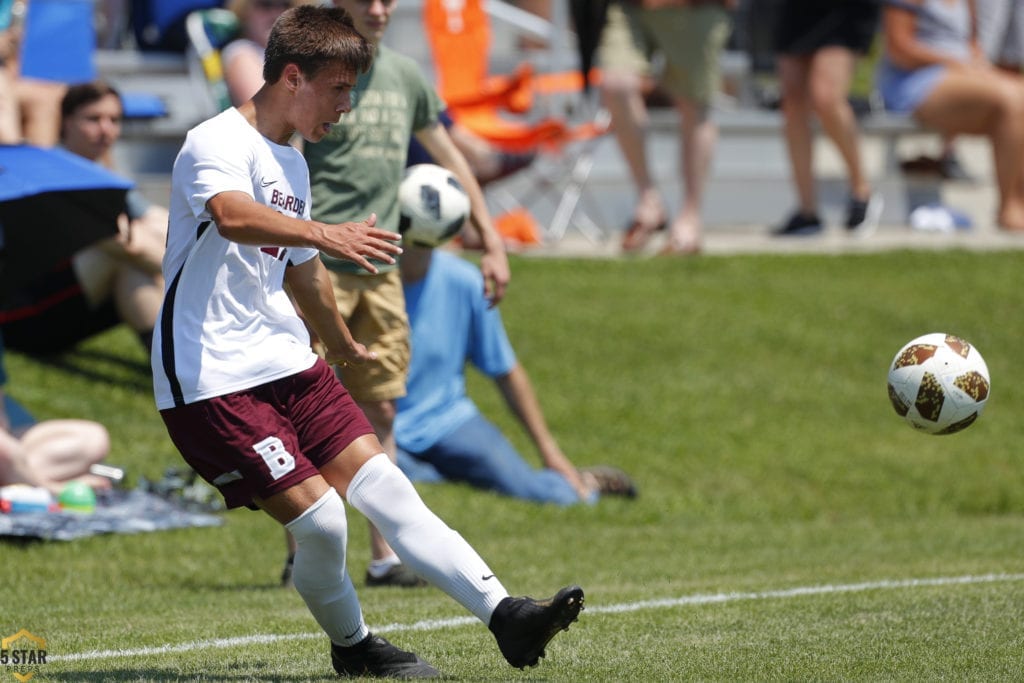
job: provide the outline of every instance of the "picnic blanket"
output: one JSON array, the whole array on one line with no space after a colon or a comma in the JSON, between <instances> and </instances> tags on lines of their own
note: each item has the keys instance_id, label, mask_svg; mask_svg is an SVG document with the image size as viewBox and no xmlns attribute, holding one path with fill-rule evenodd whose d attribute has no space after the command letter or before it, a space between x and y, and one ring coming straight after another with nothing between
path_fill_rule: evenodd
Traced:
<instances>
[{"instance_id":1,"label":"picnic blanket","mask_svg":"<svg viewBox=\"0 0 1024 683\"><path fill-rule=\"evenodd\" d=\"M90 513L58 512L40 512L0 514L0 537L13 537L68 541L98 534L117 533L137 533L189 527L208 527L222 525L222 518L185 500L161 495L141 488L131 490L113 489L99 496L95 511Z\"/></svg>"}]
</instances>

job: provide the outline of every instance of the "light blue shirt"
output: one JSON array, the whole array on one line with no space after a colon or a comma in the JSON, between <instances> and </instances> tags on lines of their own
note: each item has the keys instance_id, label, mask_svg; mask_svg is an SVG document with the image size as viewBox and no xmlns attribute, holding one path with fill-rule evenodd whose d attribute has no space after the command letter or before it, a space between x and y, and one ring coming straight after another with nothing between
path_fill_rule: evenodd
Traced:
<instances>
[{"instance_id":1,"label":"light blue shirt","mask_svg":"<svg viewBox=\"0 0 1024 683\"><path fill-rule=\"evenodd\" d=\"M407 395L397 401L397 413L394 429L398 446L410 452L423 452L480 411L466 393L465 368L467 361L490 378L508 374L517 362L497 308L490 308L485 296L482 275L475 266L449 253L434 250L427 276L421 281L403 286L411 331L412 352L407 385Z\"/></svg>"}]
</instances>

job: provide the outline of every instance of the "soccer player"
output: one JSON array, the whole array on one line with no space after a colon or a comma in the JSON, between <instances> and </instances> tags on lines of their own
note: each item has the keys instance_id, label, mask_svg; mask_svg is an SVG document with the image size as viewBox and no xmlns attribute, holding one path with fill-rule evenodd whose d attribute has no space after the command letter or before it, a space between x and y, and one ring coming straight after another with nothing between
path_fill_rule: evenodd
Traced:
<instances>
[{"instance_id":1,"label":"soccer player","mask_svg":"<svg viewBox=\"0 0 1024 683\"><path fill-rule=\"evenodd\" d=\"M376 228L373 214L366 221L332 224L310 220L310 189L306 162L288 141L296 132L309 142L321 139L351 106L355 78L372 64L373 48L356 32L347 13L337 8L304 5L285 12L274 26L266 51L263 87L248 101L192 128L173 166L167 253L163 265L167 284L152 356L156 402L170 436L187 463L221 492L228 506L260 508L294 534L298 546L293 575L295 587L330 640L331 661L338 674L410 678L440 675L430 664L369 632L345 562L347 522L342 496L369 519L415 572L446 592L490 627L506 660L516 668L536 664L550 638L574 622L583 606L583 589L566 587L549 600L510 597L494 573L466 541L427 508L409 482L390 461L368 422L327 364L373 363L374 355L354 340L338 312L319 252L354 261L373 273L372 260L393 264L399 235ZM326 349L326 362L311 351L309 335L285 291L285 286Z\"/></svg>"}]
</instances>

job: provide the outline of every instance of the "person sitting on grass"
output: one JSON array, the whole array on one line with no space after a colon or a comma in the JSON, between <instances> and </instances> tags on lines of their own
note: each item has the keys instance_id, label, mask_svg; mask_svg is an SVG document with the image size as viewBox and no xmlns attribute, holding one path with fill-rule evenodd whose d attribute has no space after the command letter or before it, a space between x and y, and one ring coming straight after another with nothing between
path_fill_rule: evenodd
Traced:
<instances>
[{"instance_id":1,"label":"person sitting on grass","mask_svg":"<svg viewBox=\"0 0 1024 683\"><path fill-rule=\"evenodd\" d=\"M414 481L463 481L477 487L528 500L565 505L596 502L601 495L636 496L636 486L624 471L607 465L578 469L566 456L550 431L526 370L516 358L497 308L488 304L479 270L456 256L443 251L413 246L405 248L399 265L413 339L406 397L398 399L395 432L398 449L398 466ZM494 380L508 407L523 426L544 462L541 470L531 466L493 423L483 416L466 392L465 368L467 361Z\"/></svg>"},{"instance_id":2,"label":"person sitting on grass","mask_svg":"<svg viewBox=\"0 0 1024 683\"><path fill-rule=\"evenodd\" d=\"M104 460L109 453L110 439L106 429L101 423L79 419L56 419L37 422L4 391L7 377L3 361L3 339L0 335L0 486L19 484L46 488L56 496L69 481L80 480L95 489L110 489L110 480L90 473L90 468Z\"/></svg>"}]
</instances>

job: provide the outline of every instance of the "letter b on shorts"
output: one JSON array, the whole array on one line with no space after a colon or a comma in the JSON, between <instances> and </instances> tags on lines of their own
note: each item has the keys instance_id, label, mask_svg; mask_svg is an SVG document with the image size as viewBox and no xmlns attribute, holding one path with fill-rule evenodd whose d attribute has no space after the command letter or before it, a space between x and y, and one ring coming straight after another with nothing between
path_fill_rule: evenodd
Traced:
<instances>
[{"instance_id":1,"label":"letter b on shorts","mask_svg":"<svg viewBox=\"0 0 1024 683\"><path fill-rule=\"evenodd\" d=\"M267 464L271 475L275 481L295 469L295 461L293 456L288 452L283 443L279 438L271 436L266 438L253 446L253 448Z\"/></svg>"}]
</instances>

